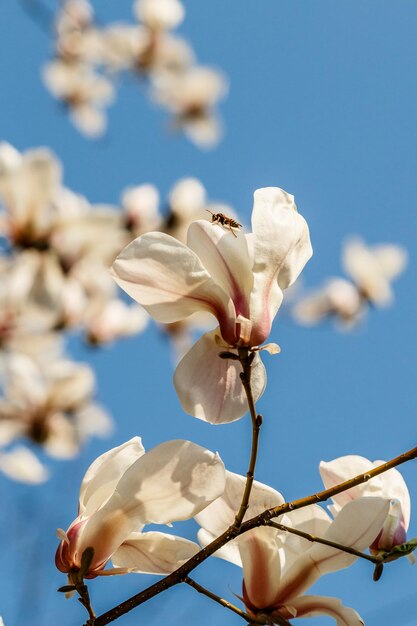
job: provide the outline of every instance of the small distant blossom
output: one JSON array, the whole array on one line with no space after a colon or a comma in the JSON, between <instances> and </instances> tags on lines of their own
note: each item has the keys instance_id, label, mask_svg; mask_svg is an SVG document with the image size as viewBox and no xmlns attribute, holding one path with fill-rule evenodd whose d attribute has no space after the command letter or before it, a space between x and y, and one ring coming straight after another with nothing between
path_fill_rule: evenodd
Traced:
<instances>
[{"instance_id":1,"label":"small distant blossom","mask_svg":"<svg viewBox=\"0 0 417 626\"><path fill-rule=\"evenodd\" d=\"M411 507L410 496L406 483L398 470L394 468L381 474L362 484L336 495L332 498L333 503L329 508L336 518L344 507L353 500L363 497L379 497L389 499L390 504L384 524L379 533L373 539L369 546L372 553L388 552L396 546L406 542L406 534L409 526ZM372 462L365 458L357 455L347 455L328 462L321 461L320 466L320 473L326 490L360 474L366 473L385 462L379 461ZM410 561L414 562L415 556L411 555Z\"/></svg>"},{"instance_id":2,"label":"small distant blossom","mask_svg":"<svg viewBox=\"0 0 417 626\"><path fill-rule=\"evenodd\" d=\"M199 146L209 148L217 144L221 136L221 123L215 111L216 104L227 94L227 83L224 77L217 71L211 68L200 66L193 66L184 71L176 73L161 73L156 75L152 83L152 91L154 100L163 105L175 115L175 124L186 133L189 138Z\"/></svg>"},{"instance_id":3,"label":"small distant blossom","mask_svg":"<svg viewBox=\"0 0 417 626\"><path fill-rule=\"evenodd\" d=\"M159 574L169 574L200 550L196 544L183 538L158 532L142 532L144 525L153 523L164 524L189 519L200 512L223 492L225 484L225 472L223 464L219 456L189 441L180 440L163 443L146 453L138 436L123 444L100 456L88 469L81 484L78 515L66 532L59 530L58 534L61 541L56 554L56 565L60 571L68 574L69 582L75 582L84 552L89 548L93 549L93 557L82 577L93 578L100 575L121 574L132 572ZM115 568L104 569L110 558Z\"/></svg>"},{"instance_id":4,"label":"small distant blossom","mask_svg":"<svg viewBox=\"0 0 417 626\"><path fill-rule=\"evenodd\" d=\"M62 60L57 60L49 63L44 69L43 76L45 83L54 96L60 99L68 106L72 120L79 130L88 136L95 137L102 135L105 131L107 123L104 109L114 100L114 89L111 82L104 77L99 75L87 66L80 64L68 63Z\"/></svg>"},{"instance_id":5,"label":"small distant blossom","mask_svg":"<svg viewBox=\"0 0 417 626\"><path fill-rule=\"evenodd\" d=\"M96 301L94 309L92 306L86 320L86 336L89 343L95 345L103 345L123 337L134 335L144 330L148 321L148 316L140 306L129 306L117 299L100 301Z\"/></svg>"},{"instance_id":6,"label":"small distant blossom","mask_svg":"<svg viewBox=\"0 0 417 626\"><path fill-rule=\"evenodd\" d=\"M328 318L335 318L343 327L349 327L360 319L364 313L364 308L363 301L355 285L349 281L341 278L334 278L327 281L322 288L304 296L294 307L293 312L296 320L302 324L313 325L318 323Z\"/></svg>"},{"instance_id":7,"label":"small distant blossom","mask_svg":"<svg viewBox=\"0 0 417 626\"><path fill-rule=\"evenodd\" d=\"M344 248L343 257L343 264L346 271L353 280L363 298L375 306L386 306L390 304L393 298L391 283L405 269L407 262L407 253L401 246L390 244L381 244L367 247L358 237L347 241Z\"/></svg>"},{"instance_id":8,"label":"small distant blossom","mask_svg":"<svg viewBox=\"0 0 417 626\"><path fill-rule=\"evenodd\" d=\"M197 312L209 312L217 319L219 326L202 337L183 358L175 372L174 381L182 406L190 414L213 423L229 422L240 418L247 410L246 400L239 376L240 364L233 360L220 358L218 353L243 348L258 350L267 339L271 330L272 322L283 300L283 291L295 281L312 253L308 228L304 219L297 211L293 196L276 187L256 190L252 218L253 234L246 235L241 231L233 233L216 224L200 220L191 224L186 245L163 233L146 233L129 244L116 260L112 269L115 280L127 293L143 306L154 319L162 323L176 323ZM253 393L256 399L262 394L266 383L265 371L257 351L252 374Z\"/></svg>"},{"instance_id":9,"label":"small distant blossom","mask_svg":"<svg viewBox=\"0 0 417 626\"><path fill-rule=\"evenodd\" d=\"M407 263L407 253L401 246L390 244L383 244L367 247L359 238L352 238L346 242L343 252L343 266L350 279L334 278L327 281L324 286L301 298L296 304L293 310L295 319L303 324L312 325L332 317L344 328L350 328L361 320L370 306L384 307L390 304L393 299L391 283L404 269Z\"/></svg>"},{"instance_id":10,"label":"small distant blossom","mask_svg":"<svg viewBox=\"0 0 417 626\"><path fill-rule=\"evenodd\" d=\"M333 618L341 626L364 626L360 616L351 608L343 606L339 599L305 594L308 589L323 575L348 567L356 561L358 557L318 543L312 543L303 538L269 527L262 526L246 532L221 548L215 555L225 559L243 568L243 600L250 615L267 614L273 619L280 617L289 620L317 615L325 615ZM317 505L312 505L278 517L274 521L357 550L364 550L380 529L389 509L389 500L382 498L366 498L362 497L347 505L338 517L332 522L326 512ZM246 481L244 477L226 471L226 487L223 495L194 518L201 527L198 535L201 545L206 545L233 523L234 517L242 499ZM244 520L251 518L270 508L284 504L284 499L280 493L261 483L254 481L249 507Z\"/></svg>"}]
</instances>

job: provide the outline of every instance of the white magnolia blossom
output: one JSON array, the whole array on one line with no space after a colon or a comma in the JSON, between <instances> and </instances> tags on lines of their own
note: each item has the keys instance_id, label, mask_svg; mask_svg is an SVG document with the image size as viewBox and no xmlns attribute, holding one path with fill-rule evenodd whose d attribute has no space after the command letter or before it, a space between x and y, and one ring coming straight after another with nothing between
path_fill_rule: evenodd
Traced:
<instances>
[{"instance_id":1,"label":"white magnolia blossom","mask_svg":"<svg viewBox=\"0 0 417 626\"><path fill-rule=\"evenodd\" d=\"M373 478L365 483L356 486L333 497L333 503L329 508L334 516L336 517L344 507L353 500L363 497L378 497L390 499L390 506L384 524L379 533L373 539L370 544L371 552L388 551L405 542L410 520L411 506L409 491L403 477L397 469L393 468ZM322 461L319 466L322 479L326 489L332 488L334 486L361 474L366 473L385 462L379 461L372 462L360 455L346 455L329 462ZM413 563L415 559L414 555L410 555Z\"/></svg>"},{"instance_id":2,"label":"white magnolia blossom","mask_svg":"<svg viewBox=\"0 0 417 626\"><path fill-rule=\"evenodd\" d=\"M12 146L3 141L0 145L0 201L5 211L1 214L2 225L1 234L8 237L15 244L24 246L32 244L40 248L44 246L50 233L55 217L55 209L53 203L53 197L59 188L61 180L61 165L55 156L46 148L33 149L21 154Z\"/></svg>"},{"instance_id":3,"label":"white magnolia blossom","mask_svg":"<svg viewBox=\"0 0 417 626\"><path fill-rule=\"evenodd\" d=\"M256 190L252 219L253 233L247 235L240 231L235 232L204 220L193 222L189 228L187 246L164 233L148 233L136 239L124 249L113 265L112 271L116 281L127 293L143 306L156 321L163 323L178 322L197 312L208 312L218 319L219 326L202 337L184 357L176 369L174 383L184 409L190 414L213 423L229 422L240 418L247 410L246 397L239 377L240 364L233 360L219 358L219 352L241 348L258 349L268 338L274 318L281 304L284 290L296 280L312 253L308 228L304 219L297 211L293 196L276 187ZM257 353L252 372L252 386L255 399L260 398L266 383L265 370Z\"/></svg>"},{"instance_id":4,"label":"white magnolia blossom","mask_svg":"<svg viewBox=\"0 0 417 626\"><path fill-rule=\"evenodd\" d=\"M81 484L78 515L66 532L59 530L61 542L56 552L56 565L60 571L71 575L80 568L83 554L87 548L93 548L94 554L87 571L82 573L86 579L101 575L137 572L156 574L169 574L200 550L196 544L183 538L156 532L141 532L145 524L164 524L189 519L202 510L223 492L225 484L225 473L224 466L219 456L189 441L180 440L163 443L146 453L138 436L123 444L98 457L87 471ZM115 568L108 570L104 569L110 558Z\"/></svg>"},{"instance_id":5,"label":"white magnolia blossom","mask_svg":"<svg viewBox=\"0 0 417 626\"><path fill-rule=\"evenodd\" d=\"M385 306L391 303L393 298L391 283L405 268L407 261L407 253L401 246L389 244L381 244L369 247L356 237L346 242L343 253L343 265L346 271L352 278L359 291L366 300L378 306Z\"/></svg>"},{"instance_id":6,"label":"white magnolia blossom","mask_svg":"<svg viewBox=\"0 0 417 626\"><path fill-rule=\"evenodd\" d=\"M364 244L359 238L351 238L345 243L343 251L343 266L350 279L338 278L330 279L320 288L300 298L293 309L295 319L302 324L313 325L329 318L334 318L342 328L349 329L360 321L370 306L376 306L380 307L389 305L393 299L391 283L404 269L407 263L407 253L401 246L390 244L381 244L369 247Z\"/></svg>"},{"instance_id":7,"label":"white magnolia blossom","mask_svg":"<svg viewBox=\"0 0 417 626\"><path fill-rule=\"evenodd\" d=\"M20 445L6 451L0 450L0 471L13 480L29 484L42 484L48 479L49 473L46 468L29 448Z\"/></svg>"},{"instance_id":8,"label":"white magnolia blossom","mask_svg":"<svg viewBox=\"0 0 417 626\"><path fill-rule=\"evenodd\" d=\"M0 446L8 445L18 438L25 437L40 445L51 455L58 458L70 458L77 454L80 446L90 435L107 436L111 429L111 420L104 410L92 401L95 384L93 372L88 366L77 364L63 358L42 360L33 358L28 355L11 353L4 361L2 376L4 396L0 400Z\"/></svg>"},{"instance_id":9,"label":"white magnolia blossom","mask_svg":"<svg viewBox=\"0 0 417 626\"><path fill-rule=\"evenodd\" d=\"M304 594L323 575L348 567L356 561L358 557L318 543L312 543L305 539L270 527L258 527L243 534L221 548L215 555L225 559L243 568L243 599L247 611L252 615L267 613L271 618L278 617L289 619L321 615L333 617L339 626L363 626L363 622L357 612L343 605L338 599ZM384 498L360 498L347 505L333 523L324 510L315 505L296 510L272 520L333 542L360 550L364 550L381 529L389 509L389 501ZM232 523L241 503L246 481L245 477L226 471L226 487L223 495L194 518L201 527L198 535L201 544L205 546L229 527ZM243 520L251 519L265 510L284 504L284 499L280 493L267 486L255 481L253 485L248 509Z\"/></svg>"}]
</instances>

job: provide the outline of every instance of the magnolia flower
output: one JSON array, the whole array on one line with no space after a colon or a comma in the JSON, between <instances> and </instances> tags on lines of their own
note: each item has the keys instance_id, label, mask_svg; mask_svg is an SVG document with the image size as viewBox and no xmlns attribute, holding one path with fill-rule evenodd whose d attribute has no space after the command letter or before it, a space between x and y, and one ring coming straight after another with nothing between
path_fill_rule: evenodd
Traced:
<instances>
[{"instance_id":1,"label":"magnolia flower","mask_svg":"<svg viewBox=\"0 0 417 626\"><path fill-rule=\"evenodd\" d=\"M390 506L383 526L379 533L375 535L370 543L371 552L376 553L380 551L389 551L406 541L406 533L409 526L411 507L409 492L406 483L398 470L390 469L367 482L332 497L333 503L329 508L335 517L339 515L341 510L351 501L364 496L386 498L390 500ZM379 461L372 462L365 458L357 455L347 455L328 462L321 461L319 468L326 490L360 474L366 473L385 462Z\"/></svg>"},{"instance_id":2,"label":"magnolia flower","mask_svg":"<svg viewBox=\"0 0 417 626\"><path fill-rule=\"evenodd\" d=\"M385 306L391 303L393 297L390 284L405 268L407 261L406 251L400 246L387 244L380 244L368 248L359 238L353 238L345 244L343 255L343 264L347 273L352 277L362 296L371 303L380 306Z\"/></svg>"},{"instance_id":3,"label":"magnolia flower","mask_svg":"<svg viewBox=\"0 0 417 626\"><path fill-rule=\"evenodd\" d=\"M94 548L93 557L83 577L92 578L101 575L126 573L130 571L158 574L168 574L198 551L198 545L181 538L157 532L142 533L143 526L150 523L165 524L190 518L201 511L224 491L225 473L223 464L219 456L189 441L172 441L161 444L146 454L139 437L135 437L126 443L109 451L96 459L87 471L81 484L78 515L66 532L58 530L61 541L56 554L56 564L59 570L68 574L71 582L80 569L82 556L87 548ZM111 558L115 569L103 570Z\"/></svg>"},{"instance_id":4,"label":"magnolia flower","mask_svg":"<svg viewBox=\"0 0 417 626\"><path fill-rule=\"evenodd\" d=\"M342 551L269 527L259 527L245 533L220 549L216 555L243 567L243 598L247 611L254 616L258 613L267 613L272 619L280 617L287 619L317 615L326 615L334 618L339 626L363 626L363 621L353 609L343 606L338 599L304 594L321 576L348 567L358 558ZM389 508L389 502L382 498L360 498L347 505L333 523L326 512L316 504L273 519L277 522L358 550L364 550L381 528ZM194 518L202 528L199 533L200 544L205 545L223 532L232 523L240 505L246 482L244 477L227 472L225 493ZM269 487L255 481L252 488L249 508L245 515L245 521L267 509L284 504L282 495Z\"/></svg>"},{"instance_id":5,"label":"magnolia flower","mask_svg":"<svg viewBox=\"0 0 417 626\"><path fill-rule=\"evenodd\" d=\"M185 356L176 369L174 381L181 403L187 412L201 419L214 423L230 422L240 418L247 410L246 398L239 376L241 369L239 362L218 358L220 352L244 348L257 350L268 338L273 320L281 304L284 290L294 282L312 254L308 227L303 217L298 213L292 196L277 187L256 190L252 218L253 234L246 235L242 231L234 232L207 221L196 221L190 225L187 246L164 233L148 233L136 239L124 249L112 267L114 279L123 289L145 308L154 319L162 323L178 322L199 311L209 312L217 319L219 326L202 337ZM266 383L265 370L256 352L252 373L252 386L255 399L260 398Z\"/></svg>"}]
</instances>

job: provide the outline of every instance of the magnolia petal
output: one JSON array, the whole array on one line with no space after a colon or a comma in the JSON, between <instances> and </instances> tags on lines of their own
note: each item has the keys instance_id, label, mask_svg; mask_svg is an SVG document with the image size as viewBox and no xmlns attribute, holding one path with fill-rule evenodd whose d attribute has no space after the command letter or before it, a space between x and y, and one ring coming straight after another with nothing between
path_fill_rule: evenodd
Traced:
<instances>
[{"instance_id":1,"label":"magnolia petal","mask_svg":"<svg viewBox=\"0 0 417 626\"><path fill-rule=\"evenodd\" d=\"M407 251L401 246L389 244L381 244L373 247L373 251L374 257L382 273L390 280L396 278L406 267L408 259Z\"/></svg>"},{"instance_id":2,"label":"magnolia petal","mask_svg":"<svg viewBox=\"0 0 417 626\"><path fill-rule=\"evenodd\" d=\"M123 474L133 463L145 453L140 437L135 437L125 443L108 451L97 458L89 467L83 479L80 490L79 503L79 514L90 515L102 505L110 497Z\"/></svg>"},{"instance_id":3,"label":"magnolia petal","mask_svg":"<svg viewBox=\"0 0 417 626\"><path fill-rule=\"evenodd\" d=\"M77 551L80 556L88 546L94 547L94 562L96 568L101 563L105 563L119 547L130 533L137 529L139 525L150 523L166 524L175 521L188 519L195 515L223 492L225 484L225 475L224 466L219 456L189 441L177 440L161 444L136 460L124 473L108 501L97 511L88 517L77 541Z\"/></svg>"},{"instance_id":4,"label":"magnolia petal","mask_svg":"<svg viewBox=\"0 0 417 626\"><path fill-rule=\"evenodd\" d=\"M269 334L273 319L282 301L282 290L290 286L296 279L306 263L312 255L312 251L307 224L302 216L298 214L293 196L278 188L270 187L256 190L254 196L254 204L252 216L252 224L254 236L254 285L251 302L251 318L254 324L253 345L258 345L264 342Z\"/></svg>"},{"instance_id":5,"label":"magnolia petal","mask_svg":"<svg viewBox=\"0 0 417 626\"><path fill-rule=\"evenodd\" d=\"M208 272L234 302L237 316L249 317L249 300L253 284L252 261L250 257L247 242L243 232L228 232L226 227L215 224L211 224L207 221L199 220L190 225L187 236L187 244L198 256Z\"/></svg>"},{"instance_id":6,"label":"magnolia petal","mask_svg":"<svg viewBox=\"0 0 417 626\"><path fill-rule=\"evenodd\" d=\"M279 188L271 187L256 190L254 194L254 204L252 218L253 231L255 235L255 249L262 253L264 260L274 260L274 272L281 288L286 289L294 282L312 255L312 251L308 227L304 218L298 213L293 196Z\"/></svg>"},{"instance_id":7,"label":"magnolia petal","mask_svg":"<svg viewBox=\"0 0 417 626\"><path fill-rule=\"evenodd\" d=\"M390 503L388 499L372 497L363 497L352 501L343 508L329 528L324 537L326 539L362 551L368 547L381 529L389 511ZM323 574L341 569L353 563L358 557L322 544L315 544L311 549L309 555L315 563L315 567Z\"/></svg>"},{"instance_id":8,"label":"magnolia petal","mask_svg":"<svg viewBox=\"0 0 417 626\"><path fill-rule=\"evenodd\" d=\"M262 527L253 529L239 537L239 548L243 566L245 604L249 600L249 606L259 609L270 608L273 604L279 588L281 571L280 556L277 545L275 528Z\"/></svg>"},{"instance_id":9,"label":"magnolia petal","mask_svg":"<svg viewBox=\"0 0 417 626\"><path fill-rule=\"evenodd\" d=\"M215 329L203 335L184 356L177 367L174 376L174 383L181 405L187 413L212 424L219 424L232 422L242 417L248 410L246 395L240 377L242 367L238 361L222 359L218 356L222 350L219 344L219 330ZM266 371L257 353L253 362L251 381L255 403L262 394L266 385Z\"/></svg>"},{"instance_id":10,"label":"magnolia petal","mask_svg":"<svg viewBox=\"0 0 417 626\"><path fill-rule=\"evenodd\" d=\"M286 526L291 527L317 537L323 537L327 531L332 522L329 516L324 509L317 505L312 505L287 513L276 520ZM283 546L283 551L282 568L283 572L288 571L298 557L304 552L308 550L312 547L312 543L306 539L298 536L289 532L280 532L279 539Z\"/></svg>"},{"instance_id":11,"label":"magnolia petal","mask_svg":"<svg viewBox=\"0 0 417 626\"><path fill-rule=\"evenodd\" d=\"M320 474L326 489L331 488L341 483L358 475L367 473L374 468L374 464L362 456L356 455L346 455L329 462L322 461L319 466ZM366 485L362 484L336 495L332 499L339 509L352 500L362 496ZM380 477L376 477L367 483L369 486L367 495L376 495L380 496Z\"/></svg>"},{"instance_id":12,"label":"magnolia petal","mask_svg":"<svg viewBox=\"0 0 417 626\"><path fill-rule=\"evenodd\" d=\"M278 612L278 615L290 619L294 617L300 618L303 617L311 617L317 615L326 615L335 619L337 626L364 626L363 620L355 610L349 607L344 606L339 599L335 598L309 595L305 595L291 600L291 605L282 607Z\"/></svg>"},{"instance_id":13,"label":"magnolia petal","mask_svg":"<svg viewBox=\"0 0 417 626\"><path fill-rule=\"evenodd\" d=\"M166 324L184 319L196 311L206 310L214 314L219 320L225 318L234 318L234 307L224 291L212 279L195 253L179 241L163 233L147 233L130 243L122 252L112 266L112 274L117 283L133 298L142 305L155 320Z\"/></svg>"},{"instance_id":14,"label":"magnolia petal","mask_svg":"<svg viewBox=\"0 0 417 626\"><path fill-rule=\"evenodd\" d=\"M200 549L196 543L180 537L158 532L153 532L139 533L135 532L130 535L122 544L112 557L113 564L117 567L127 568L131 571L138 573L143 573L163 575L168 574L172 572L197 553Z\"/></svg>"},{"instance_id":15,"label":"magnolia petal","mask_svg":"<svg viewBox=\"0 0 417 626\"><path fill-rule=\"evenodd\" d=\"M333 542L362 551L370 545L383 525L389 510L389 500L374 497L372 498L360 498L349 503L342 509L325 534L324 538ZM322 575L345 568L356 561L358 557L328 546L316 543L308 550L300 555L286 573L281 581L281 587L276 599L276 604L284 604L305 592Z\"/></svg>"},{"instance_id":16,"label":"magnolia petal","mask_svg":"<svg viewBox=\"0 0 417 626\"><path fill-rule=\"evenodd\" d=\"M242 567L242 562L238 545L237 540L232 540L223 546L214 553L213 556L220 558L236 565ZM198 532L198 539L200 544L203 548L216 539L218 535L214 535L202 528Z\"/></svg>"},{"instance_id":17,"label":"magnolia petal","mask_svg":"<svg viewBox=\"0 0 417 626\"><path fill-rule=\"evenodd\" d=\"M216 537L223 533L233 522L241 504L246 482L246 477L240 475L226 470L226 485L223 494L197 515L194 517L198 524L212 535ZM245 515L244 520L250 519L268 509L279 506L285 502L283 496L272 488L257 481L253 481L250 500L248 509Z\"/></svg>"},{"instance_id":18,"label":"magnolia petal","mask_svg":"<svg viewBox=\"0 0 417 626\"><path fill-rule=\"evenodd\" d=\"M381 490L377 495L381 497L398 500L400 504L404 521L405 530L408 530L411 513L411 501L409 491L402 475L397 469L393 468L380 475ZM378 460L373 463L374 467L377 467L385 463L385 461ZM363 496L369 496L373 493L368 493L368 489L366 487L363 494ZM372 479L365 486L365 487L371 483Z\"/></svg>"}]
</instances>

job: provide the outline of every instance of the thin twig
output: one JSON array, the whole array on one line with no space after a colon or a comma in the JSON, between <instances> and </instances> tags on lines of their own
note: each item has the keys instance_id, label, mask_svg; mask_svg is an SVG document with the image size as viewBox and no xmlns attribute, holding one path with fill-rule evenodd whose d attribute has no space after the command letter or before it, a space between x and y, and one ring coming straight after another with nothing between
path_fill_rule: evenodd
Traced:
<instances>
[{"instance_id":1,"label":"thin twig","mask_svg":"<svg viewBox=\"0 0 417 626\"><path fill-rule=\"evenodd\" d=\"M235 518L234 527L239 528L248 509L251 490L253 484L258 450L259 436L260 430L262 423L262 416L257 414L251 384L251 371L253 358L253 354L249 352L247 348L241 348L239 351L239 358L243 371L240 375L241 381L245 391L248 403L252 424L252 434L251 453L248 471L246 474L246 482L241 504Z\"/></svg>"},{"instance_id":2,"label":"thin twig","mask_svg":"<svg viewBox=\"0 0 417 626\"><path fill-rule=\"evenodd\" d=\"M268 526L302 537L311 542L319 543L325 545L367 560L375 564L381 563L384 559L380 556L374 556L368 555L353 548L324 539L299 530L298 529L286 526L277 522L269 521Z\"/></svg>"},{"instance_id":3,"label":"thin twig","mask_svg":"<svg viewBox=\"0 0 417 626\"><path fill-rule=\"evenodd\" d=\"M219 596L208 590L192 579L187 576L183 582L187 584L193 588L198 592L204 595L213 600L222 606L232 611L249 622L263 625L270 624L271 620L266 618L264 619L257 617L252 616L248 614L234 605Z\"/></svg>"},{"instance_id":4,"label":"thin twig","mask_svg":"<svg viewBox=\"0 0 417 626\"><path fill-rule=\"evenodd\" d=\"M221 547L236 537L254 528L267 525L272 518L288 512L308 506L312 504L325 501L331 497L368 481L372 478L417 457L417 446L386 463L356 477L324 491L287 503L266 511L245 522L237 529L232 526L171 574L113 608L95 619L95 626L105 626L148 600L176 584L183 582L188 575L193 570Z\"/></svg>"}]
</instances>

